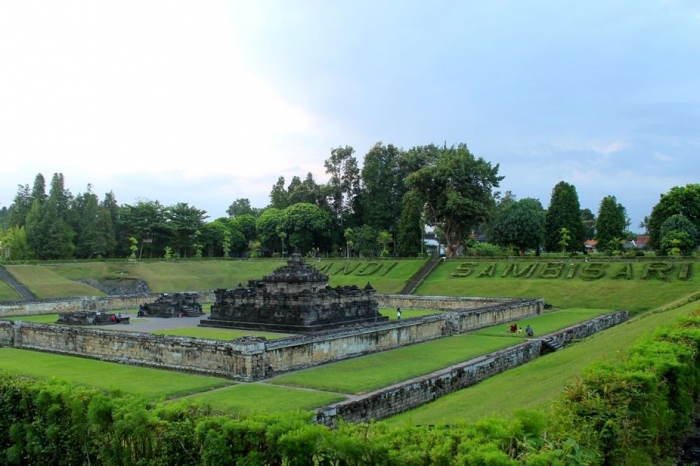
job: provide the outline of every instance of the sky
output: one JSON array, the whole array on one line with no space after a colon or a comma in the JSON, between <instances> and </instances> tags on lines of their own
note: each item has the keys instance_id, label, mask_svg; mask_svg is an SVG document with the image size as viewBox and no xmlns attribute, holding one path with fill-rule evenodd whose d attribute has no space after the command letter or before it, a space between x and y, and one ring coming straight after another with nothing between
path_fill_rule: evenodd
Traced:
<instances>
[{"instance_id":1,"label":"sky","mask_svg":"<svg viewBox=\"0 0 700 466\"><path fill-rule=\"evenodd\" d=\"M323 164L334 147L352 146L359 163L377 141L408 149L418 145L466 143L473 154L499 166L500 192L511 191L517 199L536 198L547 208L554 185L563 180L575 186L581 206L597 214L602 198L612 195L627 209L633 232L666 191L700 181L700 3L691 0L491 1L259 0L253 1L21 1L0 2L0 207L10 207L19 185L31 184L39 172L49 181L54 173L63 173L67 187L75 196L90 188L102 198L111 190L120 205L155 199L167 206L182 202L207 211L210 221L223 216L234 200L247 197L254 207L265 207L277 178L312 175L319 184L327 180Z\"/></svg>"}]
</instances>

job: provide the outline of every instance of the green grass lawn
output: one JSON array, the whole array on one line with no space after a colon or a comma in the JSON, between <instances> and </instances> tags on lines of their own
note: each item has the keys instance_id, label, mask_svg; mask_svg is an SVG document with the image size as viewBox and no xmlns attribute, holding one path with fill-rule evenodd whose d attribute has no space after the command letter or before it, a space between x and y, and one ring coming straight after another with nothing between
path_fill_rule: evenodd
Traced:
<instances>
[{"instance_id":1,"label":"green grass lawn","mask_svg":"<svg viewBox=\"0 0 700 466\"><path fill-rule=\"evenodd\" d=\"M468 276L456 278L452 276L463 261L456 260L446 262L438 266L418 289L416 294L425 295L541 298L558 308L599 308L628 310L633 314L653 309L693 293L697 291L697 283L692 280L677 280L679 265L675 264L666 281L651 277L646 280L640 280L645 263L632 263L633 278L629 280L611 278L611 272L621 264L612 264L604 277L596 280L583 280L578 275L571 279L566 279L563 275L556 279L501 277L509 262L479 261L475 271ZM493 277L478 277L479 271L496 262L496 271ZM518 263L522 269L529 262ZM699 264L692 264L697 268Z\"/></svg>"},{"instance_id":2,"label":"green grass lawn","mask_svg":"<svg viewBox=\"0 0 700 466\"><path fill-rule=\"evenodd\" d=\"M0 281L0 301L8 301L21 299L21 296L11 287L6 283L4 281Z\"/></svg>"},{"instance_id":3,"label":"green grass lawn","mask_svg":"<svg viewBox=\"0 0 700 466\"><path fill-rule=\"evenodd\" d=\"M277 386L261 383L243 383L228 388L192 395L188 399L210 405L214 410L222 412L250 413L255 412L280 412L294 410L310 410L322 407L346 399L340 394Z\"/></svg>"},{"instance_id":4,"label":"green grass lawn","mask_svg":"<svg viewBox=\"0 0 700 466\"><path fill-rule=\"evenodd\" d=\"M9 348L0 348L0 369L12 373L39 379L56 378L76 384L107 390L118 390L155 399L187 395L233 384L230 380L212 377L193 375L170 371L132 366L83 358Z\"/></svg>"},{"instance_id":5,"label":"green grass lawn","mask_svg":"<svg viewBox=\"0 0 700 466\"><path fill-rule=\"evenodd\" d=\"M326 365L281 376L272 380L271 383L304 387L347 393L357 394L373 390L433 372L518 343L526 338L524 334L509 334L507 324L469 333L426 342ZM531 324L536 332L549 333L592 318L605 313L605 310L580 310L566 311L548 313L523 321Z\"/></svg>"},{"instance_id":6,"label":"green grass lawn","mask_svg":"<svg viewBox=\"0 0 700 466\"><path fill-rule=\"evenodd\" d=\"M166 330L162 330L151 332L155 334L177 336L218 340L232 340L244 336L266 337L268 340L284 338L290 335L288 334L232 329L226 329L203 327L193 327L191 328L183 328Z\"/></svg>"},{"instance_id":7,"label":"green grass lawn","mask_svg":"<svg viewBox=\"0 0 700 466\"><path fill-rule=\"evenodd\" d=\"M105 296L105 294L97 289L82 283L70 280L56 273L48 267L36 265L9 265L5 268L14 278L23 284L39 298L54 298L84 296Z\"/></svg>"},{"instance_id":8,"label":"green grass lawn","mask_svg":"<svg viewBox=\"0 0 700 466\"><path fill-rule=\"evenodd\" d=\"M0 320L22 321L38 323L49 324L55 324L58 319L58 314L44 314L40 315L28 315L5 317Z\"/></svg>"},{"instance_id":9,"label":"green grass lawn","mask_svg":"<svg viewBox=\"0 0 700 466\"><path fill-rule=\"evenodd\" d=\"M196 261L178 260L166 261L162 260L129 262L93 262L47 265L40 266L69 281L87 278L103 280L130 279L142 279L147 281L152 292L158 293L167 292L212 290L219 288L234 288L240 283L246 284L249 279L260 279L287 262L280 259L257 259L244 261L234 260L212 260ZM328 267L329 282L331 286L344 286L355 285L363 288L368 282L380 293L395 293L401 290L409 277L424 264L424 260L412 259L382 260L377 262L377 272L369 275L361 275L375 269L366 267L376 263L365 260L325 259L319 262L308 262L318 268ZM32 289L40 278L25 272L20 281ZM340 269L350 262L350 273L346 274Z\"/></svg>"},{"instance_id":10,"label":"green grass lawn","mask_svg":"<svg viewBox=\"0 0 700 466\"><path fill-rule=\"evenodd\" d=\"M408 309L402 309L402 319L414 318L429 315L441 313L444 311L436 310L430 310ZM390 320L397 320L397 316L396 309L384 308L380 308L379 311L381 315L389 317Z\"/></svg>"},{"instance_id":11,"label":"green grass lawn","mask_svg":"<svg viewBox=\"0 0 700 466\"><path fill-rule=\"evenodd\" d=\"M645 334L681 315L688 314L698 308L698 303L691 303L676 309L660 313L646 314L592 336L578 343L529 363L488 379L474 386L438 399L431 403L393 417L385 421L395 425L402 424L441 425L475 421L486 416L495 415L509 418L515 410L522 408L535 409L547 409L562 392L566 384L571 384L579 377L583 369L598 360L618 358L625 353L626 349Z\"/></svg>"}]
</instances>

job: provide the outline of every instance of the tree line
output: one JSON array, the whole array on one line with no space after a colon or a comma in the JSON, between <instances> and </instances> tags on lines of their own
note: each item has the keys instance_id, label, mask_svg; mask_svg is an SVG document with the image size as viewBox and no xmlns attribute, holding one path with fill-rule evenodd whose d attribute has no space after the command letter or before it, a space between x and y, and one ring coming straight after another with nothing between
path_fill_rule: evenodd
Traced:
<instances>
[{"instance_id":1,"label":"tree line","mask_svg":"<svg viewBox=\"0 0 700 466\"><path fill-rule=\"evenodd\" d=\"M209 221L207 212L183 202L166 207L157 200L139 200L133 204L118 204L114 192L107 192L101 200L89 184L85 192L75 195L65 188L64 174L55 172L47 189L45 176L37 173L33 185L20 185L11 207L0 209L0 247L6 260L91 258L238 257L251 254L282 255L294 250L310 255L415 257L423 254L426 226L437 235L447 257L483 249L485 241L503 253L548 252L585 253L585 240L597 239L597 249L620 255L623 243L633 236L625 209L612 194L601 200L597 216L589 208L581 208L575 186L563 181L554 186L548 208L532 197L518 200L510 191L503 193L497 190L504 177L499 175L499 166L471 154L466 144L417 146L406 150L379 142L365 154L361 169L352 146L334 148L324 163L329 182L318 184L310 172L305 178L280 176L271 189L269 204L263 208L252 207L248 198L236 198L227 210L228 216ZM663 254L690 254L697 247L700 224L700 184L682 186L665 193L641 226L650 233L650 246Z\"/></svg>"}]
</instances>

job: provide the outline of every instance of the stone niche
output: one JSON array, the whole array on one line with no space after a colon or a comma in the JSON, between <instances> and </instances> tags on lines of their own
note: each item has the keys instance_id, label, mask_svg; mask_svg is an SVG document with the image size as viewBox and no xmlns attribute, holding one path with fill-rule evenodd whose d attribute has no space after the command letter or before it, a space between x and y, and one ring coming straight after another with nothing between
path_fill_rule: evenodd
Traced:
<instances>
[{"instance_id":1,"label":"stone niche","mask_svg":"<svg viewBox=\"0 0 700 466\"><path fill-rule=\"evenodd\" d=\"M202 320L200 326L207 326L237 328L296 333L307 333L347 326L384 322L389 319L379 314L375 291L369 283L362 289L356 286L341 286L333 288L328 285L328 277L313 267L306 264L300 254L296 253L289 258L288 265L279 268L261 280L249 280L247 287L240 284L234 289L215 289L215 302L212 306L209 318Z\"/></svg>"}]
</instances>

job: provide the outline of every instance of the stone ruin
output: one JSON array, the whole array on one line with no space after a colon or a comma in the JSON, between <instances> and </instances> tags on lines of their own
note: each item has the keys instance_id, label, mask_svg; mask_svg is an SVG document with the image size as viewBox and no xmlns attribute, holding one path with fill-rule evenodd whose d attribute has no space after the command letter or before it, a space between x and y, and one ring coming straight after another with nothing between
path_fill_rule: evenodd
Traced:
<instances>
[{"instance_id":1,"label":"stone ruin","mask_svg":"<svg viewBox=\"0 0 700 466\"><path fill-rule=\"evenodd\" d=\"M141 308L145 316L170 318L168 317L197 317L203 315L202 307L198 300L200 296L196 293L162 293L154 302L144 304Z\"/></svg>"},{"instance_id":2,"label":"stone ruin","mask_svg":"<svg viewBox=\"0 0 700 466\"><path fill-rule=\"evenodd\" d=\"M127 324L129 323L129 317L122 317L118 323L116 320L116 314L91 311L79 311L73 312L60 313L56 324L79 325L107 325L120 323ZM115 320L112 320L112 316L115 316Z\"/></svg>"},{"instance_id":3,"label":"stone ruin","mask_svg":"<svg viewBox=\"0 0 700 466\"><path fill-rule=\"evenodd\" d=\"M215 302L211 308L211 316L201 321L200 326L225 327L296 333L305 333L353 325L383 322L389 319L379 313L375 291L368 282L362 290L356 286L341 286L333 288L328 285L328 277L313 267L305 264L301 255L295 252L288 261L288 265L276 269L272 274L264 276L262 280L249 280L247 287L240 284L234 289L215 289Z\"/></svg>"}]
</instances>

